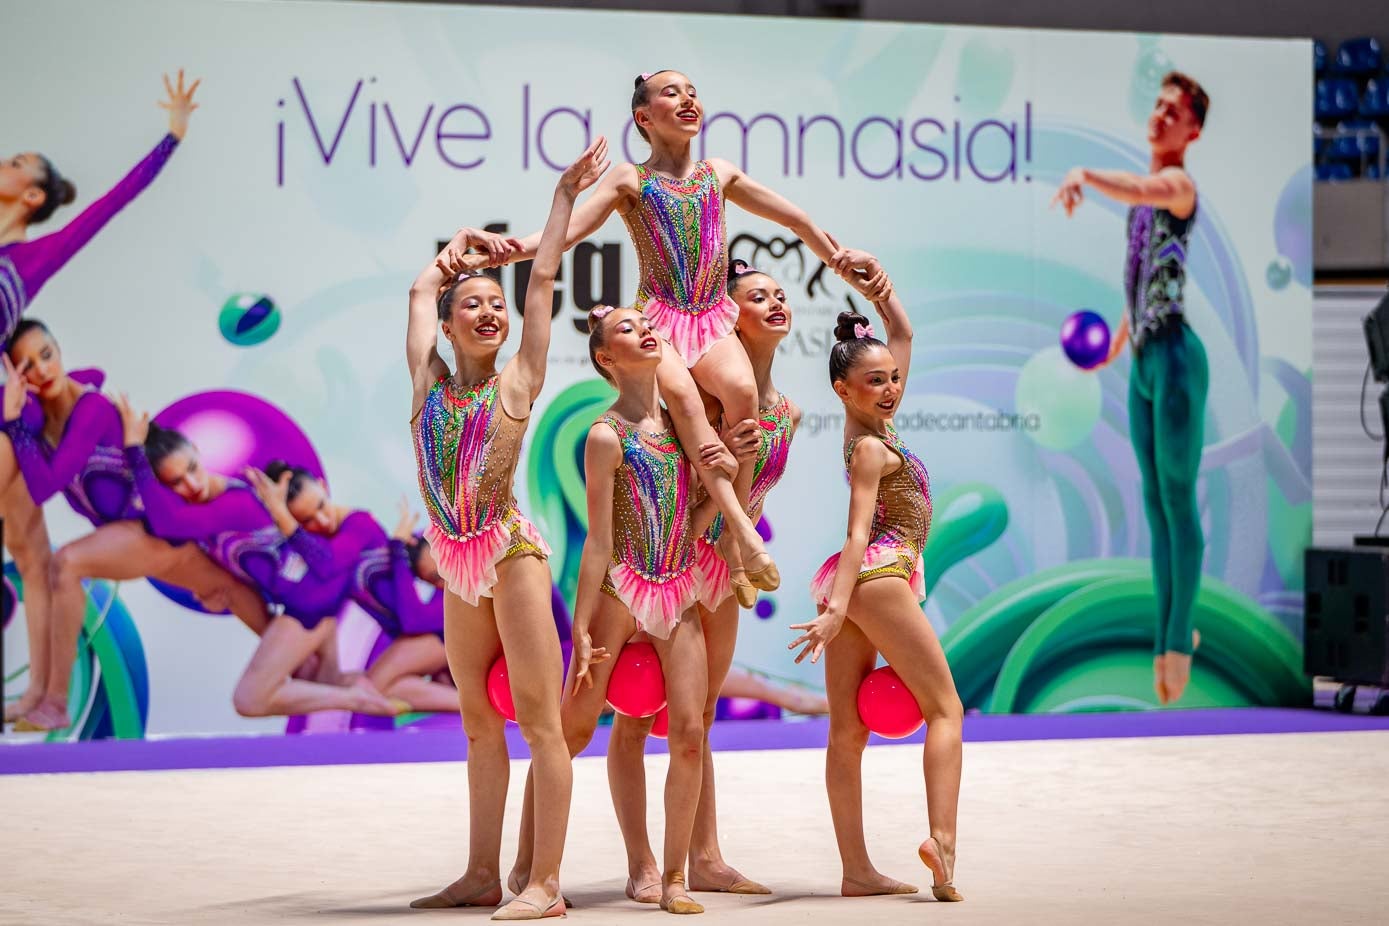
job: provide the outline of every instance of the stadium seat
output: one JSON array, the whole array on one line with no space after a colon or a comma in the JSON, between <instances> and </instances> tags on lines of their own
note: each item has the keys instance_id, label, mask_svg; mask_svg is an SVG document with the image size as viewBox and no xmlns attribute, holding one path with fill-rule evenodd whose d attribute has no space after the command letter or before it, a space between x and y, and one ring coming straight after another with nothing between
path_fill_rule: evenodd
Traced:
<instances>
[{"instance_id":1,"label":"stadium seat","mask_svg":"<svg viewBox=\"0 0 1389 926\"><path fill-rule=\"evenodd\" d=\"M1324 162L1316 166L1316 180L1321 181L1336 181L1353 179L1355 175L1353 167L1348 162Z\"/></svg>"},{"instance_id":2,"label":"stadium seat","mask_svg":"<svg viewBox=\"0 0 1389 926\"><path fill-rule=\"evenodd\" d=\"M1348 78L1323 78L1316 81L1315 90L1315 107L1316 117L1320 120L1334 120L1353 115L1359 108L1359 94L1356 82Z\"/></svg>"},{"instance_id":3,"label":"stadium seat","mask_svg":"<svg viewBox=\"0 0 1389 926\"><path fill-rule=\"evenodd\" d=\"M1372 119L1384 119L1389 118L1389 73L1370 79L1367 83L1364 91L1361 96L1359 110L1361 116Z\"/></svg>"},{"instance_id":4,"label":"stadium seat","mask_svg":"<svg viewBox=\"0 0 1389 926\"><path fill-rule=\"evenodd\" d=\"M1360 37L1343 42L1337 52L1335 62L1336 70L1346 73L1359 75L1370 74L1380 71L1384 64L1381 46L1378 40L1372 37Z\"/></svg>"}]
</instances>

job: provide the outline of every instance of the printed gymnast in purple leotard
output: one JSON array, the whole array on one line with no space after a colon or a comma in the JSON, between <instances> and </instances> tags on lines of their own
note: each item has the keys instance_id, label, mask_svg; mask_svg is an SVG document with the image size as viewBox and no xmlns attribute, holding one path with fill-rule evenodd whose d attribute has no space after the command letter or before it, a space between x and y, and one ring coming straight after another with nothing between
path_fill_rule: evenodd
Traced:
<instances>
[{"instance_id":1,"label":"printed gymnast in purple leotard","mask_svg":"<svg viewBox=\"0 0 1389 926\"><path fill-rule=\"evenodd\" d=\"M165 78L168 100L159 104L169 112L169 133L125 178L60 231L27 241L29 228L48 219L59 207L75 200L75 188L44 155L27 151L0 162L0 347L9 340L21 316L48 280L157 176L188 128L197 81L185 88L182 71L175 87ZM31 649L30 687L18 701L6 706L5 721L16 720L37 707L46 681L51 602L47 581L51 563L51 544L41 509L32 502L28 491L0 467L0 521L4 521L4 541L25 584L25 613L32 647L37 640L38 651ZM42 714L50 723L59 720L55 710Z\"/></svg>"},{"instance_id":2,"label":"printed gymnast in purple leotard","mask_svg":"<svg viewBox=\"0 0 1389 926\"><path fill-rule=\"evenodd\" d=\"M271 612L258 647L234 689L233 704L242 716L277 716L325 710L345 710L384 715L396 714L405 707L381 696L363 679L342 678L333 655L335 615L347 598L347 583L325 575L317 546L293 535L304 533L273 500L274 492L281 487L256 470L248 473L257 483L269 483L272 502L268 507L254 488L245 482L205 470L196 447L181 432L151 425L147 415L134 412L123 398L116 403L124 423L125 454L144 506L144 514L150 533L175 543L193 542L229 574L254 587ZM300 678L296 670L307 663L318 668L313 678Z\"/></svg>"},{"instance_id":3,"label":"printed gymnast in purple leotard","mask_svg":"<svg viewBox=\"0 0 1389 926\"><path fill-rule=\"evenodd\" d=\"M26 241L29 226L45 222L59 207L71 203L76 197L75 188L44 155L34 152L20 153L0 163L0 343L7 340L21 316L45 284L124 207L140 194L158 175L187 131L190 114L199 105L192 101L200 80L185 88L183 71L179 70L176 87L164 76L168 99L158 104L169 112L169 132L134 169L62 230Z\"/></svg>"},{"instance_id":4,"label":"printed gymnast in purple leotard","mask_svg":"<svg viewBox=\"0 0 1389 926\"><path fill-rule=\"evenodd\" d=\"M385 695L408 702L415 710L448 711L458 710L458 693L453 684L443 640L445 587L428 540L414 533L419 517L402 501L399 520L391 534L385 556L370 552L359 565L353 597L378 623L391 642L367 667L367 678ZM420 581L432 587L426 598L420 596Z\"/></svg>"},{"instance_id":5,"label":"printed gymnast in purple leotard","mask_svg":"<svg viewBox=\"0 0 1389 926\"><path fill-rule=\"evenodd\" d=\"M224 602L254 630L263 629L266 620L264 603L194 547L178 547L149 535L144 528L140 499L122 452L122 424L114 405L92 385L66 373L60 347L42 321L27 319L21 321L3 358L6 371L3 436L0 440L0 498L10 499L14 488L40 518L42 505L61 491L75 511L89 519L95 530L54 552L46 574L26 579L26 620L30 643L30 671L27 692L11 707L10 716L22 730L50 730L68 727L66 704L68 684L86 604L83 578L123 580L150 576L191 590L197 596ZM35 591L43 592L39 607L32 606Z\"/></svg>"},{"instance_id":6,"label":"printed gymnast in purple leotard","mask_svg":"<svg viewBox=\"0 0 1389 926\"><path fill-rule=\"evenodd\" d=\"M277 481L285 471L290 473L286 494L287 507L301 528L287 540L321 582L335 585L345 582L349 598L363 608L393 642L366 676L380 691L405 702L414 710L452 711L458 708L458 692L452 685L424 679L448 668L443 642L443 594L437 591L428 601L421 600L415 583L419 575L405 538L412 539L413 518L406 509L394 537L390 537L371 514L333 502L323 481L307 471L275 462L266 468L266 475ZM435 567L433 573L439 589L443 583ZM432 557L432 552L419 552L419 558Z\"/></svg>"}]
</instances>

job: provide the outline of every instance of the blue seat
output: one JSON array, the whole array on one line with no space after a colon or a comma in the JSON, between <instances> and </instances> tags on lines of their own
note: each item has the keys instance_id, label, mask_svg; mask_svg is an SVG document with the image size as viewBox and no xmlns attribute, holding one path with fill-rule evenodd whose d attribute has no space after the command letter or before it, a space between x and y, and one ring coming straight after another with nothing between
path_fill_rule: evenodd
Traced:
<instances>
[{"instance_id":1,"label":"blue seat","mask_svg":"<svg viewBox=\"0 0 1389 926\"><path fill-rule=\"evenodd\" d=\"M1358 160L1362 158L1377 159L1380 151L1381 139L1375 124L1367 119L1354 119L1341 122L1337 127L1338 132L1355 134L1341 134L1332 144L1331 149L1335 156ZM1348 147L1341 144L1349 141Z\"/></svg>"},{"instance_id":2,"label":"blue seat","mask_svg":"<svg viewBox=\"0 0 1389 926\"><path fill-rule=\"evenodd\" d=\"M1368 81L1360 99L1359 114L1369 119L1382 119L1389 118L1389 74L1372 78Z\"/></svg>"},{"instance_id":3,"label":"blue seat","mask_svg":"<svg viewBox=\"0 0 1389 926\"><path fill-rule=\"evenodd\" d=\"M1353 115L1359 108L1359 92L1355 81L1348 78L1323 78L1317 80L1315 87L1315 113L1319 120L1334 120Z\"/></svg>"},{"instance_id":4,"label":"blue seat","mask_svg":"<svg viewBox=\"0 0 1389 926\"><path fill-rule=\"evenodd\" d=\"M1348 120L1340 123L1335 130L1339 133L1331 138L1320 159L1328 163L1344 162L1358 168L1371 161L1378 161L1380 153L1382 139L1374 124L1368 120Z\"/></svg>"},{"instance_id":5,"label":"blue seat","mask_svg":"<svg viewBox=\"0 0 1389 926\"><path fill-rule=\"evenodd\" d=\"M1326 70L1327 64L1328 52L1325 43L1319 40L1314 40L1313 48L1314 66L1314 73L1319 76Z\"/></svg>"},{"instance_id":6,"label":"blue seat","mask_svg":"<svg viewBox=\"0 0 1389 926\"><path fill-rule=\"evenodd\" d=\"M1325 153L1326 159L1330 161L1359 161L1361 152L1358 147L1356 137L1349 135L1344 135L1332 139Z\"/></svg>"},{"instance_id":7,"label":"blue seat","mask_svg":"<svg viewBox=\"0 0 1389 926\"><path fill-rule=\"evenodd\" d=\"M1380 168L1378 162L1371 162L1366 167L1362 175L1364 178L1369 179L1377 180L1381 179Z\"/></svg>"},{"instance_id":8,"label":"blue seat","mask_svg":"<svg viewBox=\"0 0 1389 926\"><path fill-rule=\"evenodd\" d=\"M1345 162L1324 162L1316 166L1316 177L1318 181L1336 181L1353 179L1355 175L1354 170L1350 164Z\"/></svg>"},{"instance_id":9,"label":"blue seat","mask_svg":"<svg viewBox=\"0 0 1389 926\"><path fill-rule=\"evenodd\" d=\"M1338 49L1335 61L1336 70L1352 74L1370 74L1380 71L1384 63L1381 45L1378 40L1372 37L1361 37L1344 41Z\"/></svg>"}]
</instances>

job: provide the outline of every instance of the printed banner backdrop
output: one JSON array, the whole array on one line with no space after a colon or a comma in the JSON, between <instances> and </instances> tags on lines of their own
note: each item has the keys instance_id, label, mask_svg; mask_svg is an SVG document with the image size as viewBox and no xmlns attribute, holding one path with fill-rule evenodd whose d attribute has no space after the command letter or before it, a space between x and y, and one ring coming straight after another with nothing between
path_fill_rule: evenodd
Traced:
<instances>
[{"instance_id":1,"label":"printed banner backdrop","mask_svg":"<svg viewBox=\"0 0 1389 926\"><path fill-rule=\"evenodd\" d=\"M4 122L9 150L45 152L78 185L79 200L37 231L56 229L128 170L164 133L160 72L183 67L203 81L189 134L157 181L45 288L28 313L50 324L69 368L97 367L139 406L186 422L214 469L265 461L301 436L311 444L337 500L372 511L389 530L403 495L418 509L403 347L408 285L460 224L528 233L542 224L558 171L597 133L612 139L615 160L647 157L627 114L633 74L669 66L689 73L706 105L706 133L695 149L731 159L799 205L841 241L879 254L916 325L914 370L896 426L929 466L936 499L923 614L941 636L967 709L1030 712L1153 707L1150 546L1126 405L1129 354L1098 374L1078 371L1057 346L1062 320L1085 307L1117 326L1124 302L1125 208L1091 191L1073 219L1048 204L1070 166L1147 170L1146 120L1164 72L1177 67L1201 80L1213 100L1205 132L1188 156L1201 201L1190 249L1186 315L1206 346L1211 370L1199 495L1207 548L1195 622L1203 637L1183 706L1281 704L1307 697L1301 669L1301 555L1310 538L1311 196L1309 43L1302 42L713 17L364 4L56 0L5 6L14 34L65 37L65 55L43 40L15 44L0 67L11 94ZM861 302L785 231L730 208L730 248L782 282L796 313L774 379L806 412L783 484L771 494L764 525L785 584L742 618L736 666L773 684L823 688L822 667L791 663L788 625L813 614L806 584L842 541L848 501L841 454L843 411L825 376L835 314ZM71 706L80 723L62 737L331 729L365 721L341 717L241 719L230 693L257 640L236 621L182 605L147 582L93 582ZM584 533L581 439L609 395L588 364L583 318L591 304L633 299L636 255L616 217L564 259L548 380L531 425L516 494L552 544L558 620L567 623ZM27 683L23 602L5 616L6 697ZM375 624L352 610L338 630L343 665L362 666L377 645ZM57 498L45 508L55 546L90 529ZM502 281L514 308L525 276L508 267Z\"/></svg>"}]
</instances>

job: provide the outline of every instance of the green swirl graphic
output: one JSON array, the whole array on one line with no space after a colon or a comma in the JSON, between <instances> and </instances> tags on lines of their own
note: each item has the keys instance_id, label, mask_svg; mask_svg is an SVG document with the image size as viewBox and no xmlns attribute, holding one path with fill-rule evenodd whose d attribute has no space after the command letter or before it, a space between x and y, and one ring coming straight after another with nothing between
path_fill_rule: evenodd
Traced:
<instances>
[{"instance_id":1,"label":"green swirl graphic","mask_svg":"<svg viewBox=\"0 0 1389 926\"><path fill-rule=\"evenodd\" d=\"M1071 562L1007 584L961 615L941 639L965 706L992 712L1034 712L1150 708L1156 704L1150 687L1155 599L1147 560L1111 559ZM1270 613L1219 580L1206 576L1197 595L1194 622L1203 639L1193 664L1191 684L1182 700L1182 707L1306 704L1311 692L1303 673L1300 645Z\"/></svg>"},{"instance_id":2,"label":"green swirl graphic","mask_svg":"<svg viewBox=\"0 0 1389 926\"><path fill-rule=\"evenodd\" d=\"M69 710L74 719L73 727L49 732L46 742L111 738L140 740L145 734L149 701L148 676L143 649L133 621L117 594L118 583L91 582L86 585L86 608L68 698ZM12 564L6 564L5 571L16 591L17 602L23 602L23 581Z\"/></svg>"}]
</instances>

